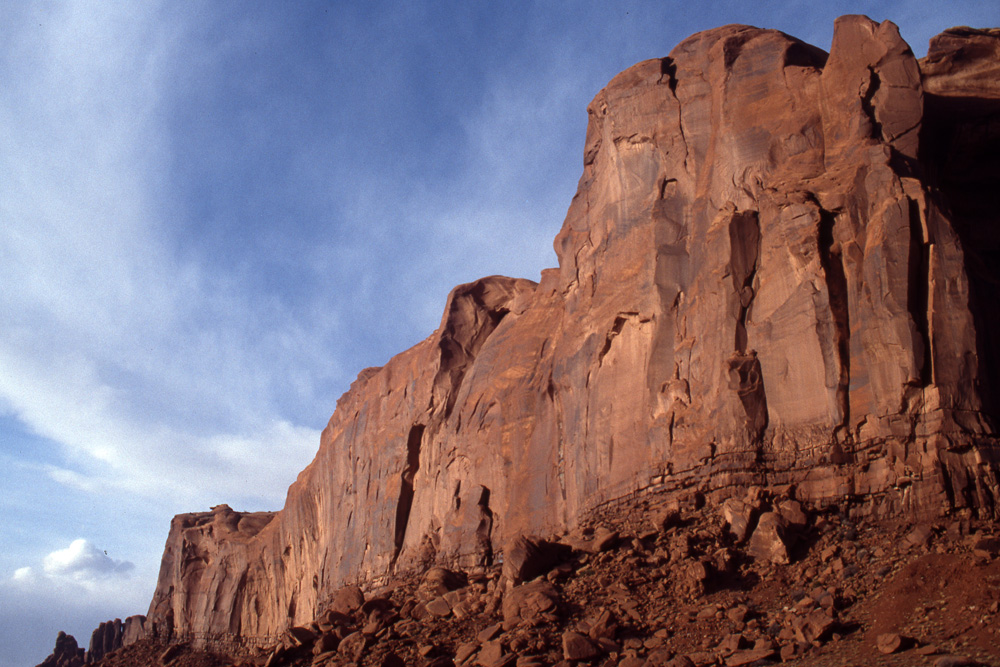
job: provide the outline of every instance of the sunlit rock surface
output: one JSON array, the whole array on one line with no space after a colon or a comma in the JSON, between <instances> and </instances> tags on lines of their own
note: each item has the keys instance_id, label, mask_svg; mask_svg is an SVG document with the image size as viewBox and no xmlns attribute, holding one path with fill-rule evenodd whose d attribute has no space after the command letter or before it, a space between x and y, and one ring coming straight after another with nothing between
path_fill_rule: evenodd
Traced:
<instances>
[{"instance_id":1,"label":"sunlit rock surface","mask_svg":"<svg viewBox=\"0 0 1000 667\"><path fill-rule=\"evenodd\" d=\"M313 462L300 474L278 514L240 514L224 506L174 519L145 630L161 637L264 643L288 626L310 621L344 583L378 584L390 574L435 563L468 566L489 562L517 535L554 535L571 528L594 509L646 492L717 502L750 483L780 490L807 504L847 504L856 514L934 516L959 507L995 516L1000 458L994 423L1000 411L1000 311L995 306L1000 280L1000 123L1000 35L960 28L934 38L928 57L918 62L893 25L850 15L837 20L831 54L776 31L732 25L697 34L678 45L667 58L642 62L615 77L590 103L582 179L555 244L560 268L543 271L540 283L494 276L454 288L437 332L379 368L366 369L338 403Z\"/></svg>"}]
</instances>

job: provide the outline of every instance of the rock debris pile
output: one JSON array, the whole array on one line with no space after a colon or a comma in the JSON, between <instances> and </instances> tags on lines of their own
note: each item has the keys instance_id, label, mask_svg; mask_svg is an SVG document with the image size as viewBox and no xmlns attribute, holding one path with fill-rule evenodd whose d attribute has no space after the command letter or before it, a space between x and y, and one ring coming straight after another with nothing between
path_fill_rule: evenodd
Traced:
<instances>
[{"instance_id":1,"label":"rock debris pile","mask_svg":"<svg viewBox=\"0 0 1000 667\"><path fill-rule=\"evenodd\" d=\"M799 665L852 664L1000 665L1000 541L993 525L962 516L934 523L889 525L828 511L817 512L753 486L745 495L722 504L683 509L645 504L552 542L524 535L512 541L503 564L458 571L435 567L366 593L356 586L342 587L313 622L287 629L277 645L242 658L213 657L183 646L165 661L142 663L163 649L141 644L109 656L97 664L107 667L147 664L183 666L185 655L221 665L309 667L339 666L506 667L597 665L608 667L687 667L763 665L792 661ZM943 567L949 573L943 578L934 575Z\"/></svg>"}]
</instances>

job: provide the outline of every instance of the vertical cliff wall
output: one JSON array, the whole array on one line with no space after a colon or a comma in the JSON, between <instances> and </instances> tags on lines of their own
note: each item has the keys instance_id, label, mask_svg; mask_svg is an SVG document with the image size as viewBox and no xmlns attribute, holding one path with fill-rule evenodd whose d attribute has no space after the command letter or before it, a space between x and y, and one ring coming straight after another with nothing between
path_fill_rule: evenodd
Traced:
<instances>
[{"instance_id":1,"label":"vertical cliff wall","mask_svg":"<svg viewBox=\"0 0 1000 667\"><path fill-rule=\"evenodd\" d=\"M997 204L1000 37L992 31L957 30L935 38L928 58L919 64L893 24L847 16L837 21L831 54L774 31L733 25L694 35L661 59L645 61L616 76L589 106L582 179L555 244L560 268L544 271L540 283L494 276L454 288L437 332L379 368L362 370L324 430L317 456L290 488L284 509L273 515L240 515L225 507L174 519L147 627L164 636L265 638L312 618L345 581L373 581L436 561L469 565L490 561L508 538L521 533L559 533L602 505L641 491L715 497L749 483L785 487L810 504L849 503L859 512L932 516L960 507L995 516L1000 465L995 423L998 416Z\"/></svg>"}]
</instances>

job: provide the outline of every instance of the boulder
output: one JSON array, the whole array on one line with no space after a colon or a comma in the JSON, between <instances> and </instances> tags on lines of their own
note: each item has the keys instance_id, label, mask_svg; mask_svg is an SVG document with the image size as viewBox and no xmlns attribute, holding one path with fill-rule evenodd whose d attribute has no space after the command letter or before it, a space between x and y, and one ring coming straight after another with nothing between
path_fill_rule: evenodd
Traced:
<instances>
[{"instance_id":1,"label":"boulder","mask_svg":"<svg viewBox=\"0 0 1000 667\"><path fill-rule=\"evenodd\" d=\"M556 589L549 581L538 580L512 588L504 597L502 607L504 631L512 629L522 622L530 622L540 618L552 617L558 608L560 597Z\"/></svg>"},{"instance_id":2,"label":"boulder","mask_svg":"<svg viewBox=\"0 0 1000 667\"><path fill-rule=\"evenodd\" d=\"M770 659L775 655L776 651L771 648L766 648L762 649L750 649L737 651L730 655L725 660L726 667L742 667L746 665L750 665Z\"/></svg>"},{"instance_id":3,"label":"boulder","mask_svg":"<svg viewBox=\"0 0 1000 667\"><path fill-rule=\"evenodd\" d=\"M785 533L786 525L785 520L781 514L774 512L765 512L760 517L747 546L747 550L755 559L776 564L787 564L789 560L788 546L785 540Z\"/></svg>"},{"instance_id":4,"label":"boulder","mask_svg":"<svg viewBox=\"0 0 1000 667\"><path fill-rule=\"evenodd\" d=\"M288 629L286 632L292 646L311 646L316 640L318 634L310 628L302 626L296 626Z\"/></svg>"},{"instance_id":5,"label":"boulder","mask_svg":"<svg viewBox=\"0 0 1000 667\"><path fill-rule=\"evenodd\" d=\"M589 619L587 635L593 640L606 639L614 639L618 626L618 624L613 613L606 609L601 609L597 616Z\"/></svg>"},{"instance_id":6,"label":"boulder","mask_svg":"<svg viewBox=\"0 0 1000 667\"><path fill-rule=\"evenodd\" d=\"M424 573L420 584L417 590L417 598L426 602L463 587L467 584L467 579L464 574L441 567L434 567Z\"/></svg>"},{"instance_id":7,"label":"boulder","mask_svg":"<svg viewBox=\"0 0 1000 667\"><path fill-rule=\"evenodd\" d=\"M563 657L567 660L589 660L598 656L602 653L601 648L584 635L574 631L565 631L562 636Z\"/></svg>"},{"instance_id":8,"label":"boulder","mask_svg":"<svg viewBox=\"0 0 1000 667\"><path fill-rule=\"evenodd\" d=\"M897 633L885 633L879 635L876 639L876 646L879 652L886 655L892 654L902 650L912 644L911 640Z\"/></svg>"},{"instance_id":9,"label":"boulder","mask_svg":"<svg viewBox=\"0 0 1000 667\"><path fill-rule=\"evenodd\" d=\"M482 667L493 667L496 663L500 662L507 653L501 641L497 640L485 641L476 658L476 664Z\"/></svg>"},{"instance_id":10,"label":"boulder","mask_svg":"<svg viewBox=\"0 0 1000 667\"><path fill-rule=\"evenodd\" d=\"M755 516L754 512L754 508L742 501L734 498L730 498L723 502L721 510L723 520L728 527L729 531L738 542L743 542L749 534Z\"/></svg>"},{"instance_id":11,"label":"boulder","mask_svg":"<svg viewBox=\"0 0 1000 667\"><path fill-rule=\"evenodd\" d=\"M800 529L805 527L808 523L808 516L804 510L801 503L794 500L786 499L778 502L775 509L781 516L787 525Z\"/></svg>"},{"instance_id":12,"label":"boulder","mask_svg":"<svg viewBox=\"0 0 1000 667\"><path fill-rule=\"evenodd\" d=\"M451 615L452 611L451 605L443 597L439 596L427 602L425 606L428 612L434 616L443 617Z\"/></svg>"},{"instance_id":13,"label":"boulder","mask_svg":"<svg viewBox=\"0 0 1000 667\"><path fill-rule=\"evenodd\" d=\"M577 551L593 554L601 553L610 549L618 543L619 537L618 533L602 526L598 528L591 533L575 532L564 538L564 542Z\"/></svg>"},{"instance_id":14,"label":"boulder","mask_svg":"<svg viewBox=\"0 0 1000 667\"><path fill-rule=\"evenodd\" d=\"M340 639L335 633L327 632L320 635L315 642L313 649L313 654L317 655L329 653L336 651L340 642Z\"/></svg>"},{"instance_id":15,"label":"boulder","mask_svg":"<svg viewBox=\"0 0 1000 667\"><path fill-rule=\"evenodd\" d=\"M355 632L348 635L341 640L337 648L337 654L352 662L358 662L364 653L368 645L369 639L362 632Z\"/></svg>"},{"instance_id":16,"label":"boulder","mask_svg":"<svg viewBox=\"0 0 1000 667\"><path fill-rule=\"evenodd\" d=\"M346 586L337 591L329 605L329 610L349 616L362 607L366 601L363 593L358 586Z\"/></svg>"},{"instance_id":17,"label":"boulder","mask_svg":"<svg viewBox=\"0 0 1000 667\"><path fill-rule=\"evenodd\" d=\"M826 640L836 625L835 619L823 611L817 610L800 616L796 616L793 620L792 626L797 640L804 644L809 644L815 641L821 641Z\"/></svg>"},{"instance_id":18,"label":"boulder","mask_svg":"<svg viewBox=\"0 0 1000 667\"><path fill-rule=\"evenodd\" d=\"M569 556L570 550L567 546L530 536L518 536L504 548L503 574L514 583L521 583L535 578L544 575L556 565Z\"/></svg>"}]
</instances>

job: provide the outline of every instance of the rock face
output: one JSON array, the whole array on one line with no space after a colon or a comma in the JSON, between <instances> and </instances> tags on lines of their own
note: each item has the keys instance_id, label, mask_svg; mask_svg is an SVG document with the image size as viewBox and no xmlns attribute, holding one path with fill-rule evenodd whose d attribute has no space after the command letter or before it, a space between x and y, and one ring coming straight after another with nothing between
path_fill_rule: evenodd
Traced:
<instances>
[{"instance_id":1,"label":"rock face","mask_svg":"<svg viewBox=\"0 0 1000 667\"><path fill-rule=\"evenodd\" d=\"M103 622L93 632L85 658L88 663L95 662L104 656L121 647L124 629L121 619L114 619L113 621Z\"/></svg>"},{"instance_id":2,"label":"rock face","mask_svg":"<svg viewBox=\"0 0 1000 667\"><path fill-rule=\"evenodd\" d=\"M217 616L219 609L245 605L246 574L249 564L262 554L251 542L274 518L274 513L236 513L227 505L218 505L206 513L181 514L173 518L161 565L158 583L145 625L145 633L164 637L187 636L202 639L220 636L236 637L244 633L241 614L224 614L224 620L217 619L207 628L196 620ZM251 597L248 614L256 613L262 603Z\"/></svg>"},{"instance_id":3,"label":"rock face","mask_svg":"<svg viewBox=\"0 0 1000 667\"><path fill-rule=\"evenodd\" d=\"M1000 315L994 305L999 284L1000 35L961 28L934 38L928 58L918 63L892 23L851 16L838 19L830 55L777 31L732 25L696 34L666 57L641 63L616 76L590 105L582 179L555 244L560 268L543 271L540 283L494 276L454 288L439 327L430 337L378 368L365 369L337 405L313 462L298 476L278 514L240 514L224 506L174 518L146 628L157 637L262 642L315 618L345 583L378 584L390 574L434 564L469 566L491 563L502 546L522 535L552 536L574 527L590 513L643 492L692 503L718 502L755 484L813 506L840 503L856 515L932 517L957 508L995 517L1000 489L1000 453L994 424L1000 415ZM789 518L775 513L773 534L758 538L767 558L780 559L780 528Z\"/></svg>"},{"instance_id":4,"label":"rock face","mask_svg":"<svg viewBox=\"0 0 1000 667\"><path fill-rule=\"evenodd\" d=\"M114 651L134 643L145 635L144 626L146 617L141 615L135 615L127 617L124 623L120 619L116 619L101 623L92 634L88 650L85 655L85 663L93 663Z\"/></svg>"}]
</instances>

